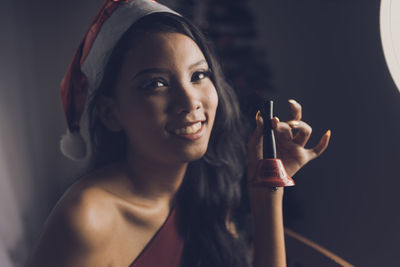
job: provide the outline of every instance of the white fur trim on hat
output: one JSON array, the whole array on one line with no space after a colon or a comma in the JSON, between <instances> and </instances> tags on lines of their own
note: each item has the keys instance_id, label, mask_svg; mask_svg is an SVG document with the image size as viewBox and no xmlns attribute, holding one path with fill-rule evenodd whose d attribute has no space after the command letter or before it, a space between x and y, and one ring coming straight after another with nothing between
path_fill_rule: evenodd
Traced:
<instances>
[{"instance_id":1,"label":"white fur trim on hat","mask_svg":"<svg viewBox=\"0 0 400 267\"><path fill-rule=\"evenodd\" d=\"M98 88L103 78L104 70L113 49L122 36L136 21L145 16L155 13L165 12L174 14L178 16L182 16L180 14L161 4L150 0L135 0L123 4L117 9L113 13L104 23L97 36L87 57L83 63L81 69L87 78L89 86L89 95L97 88Z\"/></svg>"},{"instance_id":2,"label":"white fur trim on hat","mask_svg":"<svg viewBox=\"0 0 400 267\"><path fill-rule=\"evenodd\" d=\"M60 148L62 153L67 157L73 160L81 160L85 158L87 149L86 148L86 143L82 136L81 136L80 132L73 132L71 133L68 129L66 134L62 136L60 143Z\"/></svg>"}]
</instances>

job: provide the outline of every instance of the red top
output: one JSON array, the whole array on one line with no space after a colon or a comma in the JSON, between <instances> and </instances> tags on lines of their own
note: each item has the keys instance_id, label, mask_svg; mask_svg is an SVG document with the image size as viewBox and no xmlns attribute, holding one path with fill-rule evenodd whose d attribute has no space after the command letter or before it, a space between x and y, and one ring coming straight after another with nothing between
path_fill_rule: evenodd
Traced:
<instances>
[{"instance_id":1,"label":"red top","mask_svg":"<svg viewBox=\"0 0 400 267\"><path fill-rule=\"evenodd\" d=\"M170 214L164 223L139 255L129 267L179 267L181 259L184 243L183 237L179 234L177 226L176 213L176 208L173 208Z\"/></svg>"}]
</instances>

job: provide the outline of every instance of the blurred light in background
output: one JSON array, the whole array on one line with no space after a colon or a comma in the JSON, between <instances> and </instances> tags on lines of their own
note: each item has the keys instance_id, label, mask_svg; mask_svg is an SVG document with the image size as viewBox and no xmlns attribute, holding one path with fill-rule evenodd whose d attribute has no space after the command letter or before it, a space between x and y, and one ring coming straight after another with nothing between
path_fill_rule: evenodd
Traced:
<instances>
[{"instance_id":1,"label":"blurred light in background","mask_svg":"<svg viewBox=\"0 0 400 267\"><path fill-rule=\"evenodd\" d=\"M396 0L382 0L380 10L380 27L382 44L386 61L391 74L393 79L399 90L400 90L400 1Z\"/></svg>"}]
</instances>

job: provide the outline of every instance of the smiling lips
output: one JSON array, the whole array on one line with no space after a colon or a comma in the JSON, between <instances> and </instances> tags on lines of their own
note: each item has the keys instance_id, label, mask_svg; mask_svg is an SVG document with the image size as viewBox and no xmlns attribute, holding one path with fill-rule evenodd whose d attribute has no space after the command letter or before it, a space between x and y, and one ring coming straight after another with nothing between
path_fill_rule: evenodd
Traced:
<instances>
[{"instance_id":1,"label":"smiling lips","mask_svg":"<svg viewBox=\"0 0 400 267\"><path fill-rule=\"evenodd\" d=\"M201 122L197 122L193 124L185 127L173 130L174 133L178 135L186 135L195 133L201 129L202 124Z\"/></svg>"},{"instance_id":2,"label":"smiling lips","mask_svg":"<svg viewBox=\"0 0 400 267\"><path fill-rule=\"evenodd\" d=\"M202 121L198 121L198 122L193 123L181 128L177 128L170 131L172 133L180 137L191 140L195 140L201 137L203 134L204 125Z\"/></svg>"}]
</instances>

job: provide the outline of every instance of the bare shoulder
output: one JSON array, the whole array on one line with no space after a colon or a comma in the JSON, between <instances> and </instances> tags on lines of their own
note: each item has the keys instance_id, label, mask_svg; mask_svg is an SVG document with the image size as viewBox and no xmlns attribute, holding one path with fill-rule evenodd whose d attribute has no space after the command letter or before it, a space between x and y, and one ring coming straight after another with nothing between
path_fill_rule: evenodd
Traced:
<instances>
[{"instance_id":1,"label":"bare shoulder","mask_svg":"<svg viewBox=\"0 0 400 267\"><path fill-rule=\"evenodd\" d=\"M102 252L106 251L108 242L112 235L113 230L116 224L117 216L117 211L113 202L113 197L106 191L100 187L94 182L85 180L80 180L70 187L58 202L47 220L39 241L31 258L29 266L89 266L97 263L101 258Z\"/></svg>"},{"instance_id":2,"label":"bare shoulder","mask_svg":"<svg viewBox=\"0 0 400 267\"><path fill-rule=\"evenodd\" d=\"M90 173L70 187L58 202L48 218L41 236L28 264L29 267L62 266L128 266L139 254L161 226L170 211L162 205L150 206L130 191L131 185L125 174L124 170L119 165Z\"/></svg>"},{"instance_id":3,"label":"bare shoulder","mask_svg":"<svg viewBox=\"0 0 400 267\"><path fill-rule=\"evenodd\" d=\"M55 207L54 214L55 217L59 217L68 224L67 226L74 231L76 235L80 237L82 243L85 243L89 246L97 246L102 245L102 241L108 238L116 221L117 215L117 211L114 204L113 197L110 193L93 183L87 184L84 180L82 184L78 183L70 188Z\"/></svg>"}]
</instances>

